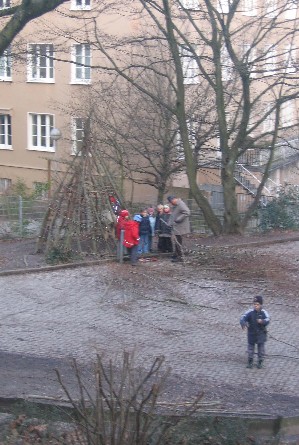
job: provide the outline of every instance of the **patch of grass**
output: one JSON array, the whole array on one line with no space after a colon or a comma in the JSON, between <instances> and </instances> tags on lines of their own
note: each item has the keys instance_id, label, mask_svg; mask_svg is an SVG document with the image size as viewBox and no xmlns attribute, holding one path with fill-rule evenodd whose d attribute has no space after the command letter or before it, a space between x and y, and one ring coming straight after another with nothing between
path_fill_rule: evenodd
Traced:
<instances>
[{"instance_id":1,"label":"patch of grass","mask_svg":"<svg viewBox=\"0 0 299 445\"><path fill-rule=\"evenodd\" d=\"M79 259L77 255L75 255L73 251L62 246L62 247L58 246L54 246L48 250L46 254L46 262L51 265L54 265L64 263L68 263L74 261L75 259Z\"/></svg>"}]
</instances>

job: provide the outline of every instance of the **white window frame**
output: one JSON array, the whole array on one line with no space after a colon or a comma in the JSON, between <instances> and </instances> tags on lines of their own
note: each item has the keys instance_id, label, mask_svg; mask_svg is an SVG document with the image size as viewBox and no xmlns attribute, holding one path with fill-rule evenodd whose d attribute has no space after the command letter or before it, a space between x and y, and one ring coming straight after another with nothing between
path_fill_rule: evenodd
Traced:
<instances>
[{"instance_id":1,"label":"white window frame","mask_svg":"<svg viewBox=\"0 0 299 445\"><path fill-rule=\"evenodd\" d=\"M222 76L222 80L225 81L231 80L233 77L233 71L234 67L233 63L225 46L223 46L221 52L221 56Z\"/></svg>"},{"instance_id":2,"label":"white window frame","mask_svg":"<svg viewBox=\"0 0 299 445\"><path fill-rule=\"evenodd\" d=\"M277 4L277 0L264 0L265 3L264 3L266 11L266 15L271 18L274 18L277 14L277 9L278 5Z\"/></svg>"},{"instance_id":3,"label":"white window frame","mask_svg":"<svg viewBox=\"0 0 299 445\"><path fill-rule=\"evenodd\" d=\"M265 54L265 59L263 64L264 66L264 75L272 75L276 74L277 62L277 53L276 48L272 48L270 44L266 49Z\"/></svg>"},{"instance_id":4,"label":"white window frame","mask_svg":"<svg viewBox=\"0 0 299 445\"><path fill-rule=\"evenodd\" d=\"M4 193L5 192L10 188L12 184L12 180L8 178L0 178L0 193Z\"/></svg>"},{"instance_id":5,"label":"white window frame","mask_svg":"<svg viewBox=\"0 0 299 445\"><path fill-rule=\"evenodd\" d=\"M293 125L294 125L295 121L296 112L295 103L294 101L288 101L283 103L281 107L280 118L281 126L284 127L289 127Z\"/></svg>"},{"instance_id":6,"label":"white window frame","mask_svg":"<svg viewBox=\"0 0 299 445\"><path fill-rule=\"evenodd\" d=\"M53 44L49 43L29 43L27 46L27 81L30 82L54 83L54 48Z\"/></svg>"},{"instance_id":7,"label":"white window frame","mask_svg":"<svg viewBox=\"0 0 299 445\"><path fill-rule=\"evenodd\" d=\"M248 64L250 64L251 69L250 73L250 77L252 78L256 77L255 67L253 63L256 57L256 48L252 48L252 44L250 43L244 42L242 46L242 55L245 56L245 54L249 51L248 59Z\"/></svg>"},{"instance_id":8,"label":"white window frame","mask_svg":"<svg viewBox=\"0 0 299 445\"><path fill-rule=\"evenodd\" d=\"M0 149L7 149L12 150L12 130L11 115L9 114L0 113Z\"/></svg>"},{"instance_id":9,"label":"white window frame","mask_svg":"<svg viewBox=\"0 0 299 445\"><path fill-rule=\"evenodd\" d=\"M91 84L91 56L92 58L91 50L91 46L88 44L76 44L72 46L71 53L72 62L71 67L71 82L75 84ZM77 51L81 48L81 54ZM88 49L89 53L90 54L86 54Z\"/></svg>"},{"instance_id":10,"label":"white window frame","mask_svg":"<svg viewBox=\"0 0 299 445\"><path fill-rule=\"evenodd\" d=\"M50 132L54 127L54 114L38 113L33 113L29 112L28 115L28 150L38 151L55 152L55 143L50 136Z\"/></svg>"},{"instance_id":11,"label":"white window frame","mask_svg":"<svg viewBox=\"0 0 299 445\"><path fill-rule=\"evenodd\" d=\"M193 54L186 48L181 48L180 51L182 67L183 72L184 82L185 85L192 84L198 84L199 80L199 69L196 61ZM195 51L196 51L195 45L194 47Z\"/></svg>"},{"instance_id":12,"label":"white window frame","mask_svg":"<svg viewBox=\"0 0 299 445\"><path fill-rule=\"evenodd\" d=\"M188 132L188 136L189 142L193 149L195 148L197 140L196 139L196 132L194 129L196 125L196 121L191 119L187 119L186 121ZM178 128L176 135L177 156L178 161L179 160L184 160L183 144L180 131Z\"/></svg>"},{"instance_id":13,"label":"white window frame","mask_svg":"<svg viewBox=\"0 0 299 445\"><path fill-rule=\"evenodd\" d=\"M181 7L184 9L191 10L196 10L196 11L200 10L200 5L199 0L180 0Z\"/></svg>"},{"instance_id":14,"label":"white window frame","mask_svg":"<svg viewBox=\"0 0 299 445\"><path fill-rule=\"evenodd\" d=\"M6 9L11 7L10 0L0 0L0 10Z\"/></svg>"},{"instance_id":15,"label":"white window frame","mask_svg":"<svg viewBox=\"0 0 299 445\"><path fill-rule=\"evenodd\" d=\"M291 44L286 45L285 54L285 65L286 73L291 74L295 74L297 71L297 50L294 44L290 43Z\"/></svg>"},{"instance_id":16,"label":"white window frame","mask_svg":"<svg viewBox=\"0 0 299 445\"><path fill-rule=\"evenodd\" d=\"M92 0L71 0L71 4L70 9L73 10L91 10L91 4Z\"/></svg>"},{"instance_id":17,"label":"white window frame","mask_svg":"<svg viewBox=\"0 0 299 445\"><path fill-rule=\"evenodd\" d=\"M2 56L0 58L0 80L5 81L11 81L12 79L12 65L11 52L10 48L9 48L4 51Z\"/></svg>"},{"instance_id":18,"label":"white window frame","mask_svg":"<svg viewBox=\"0 0 299 445\"><path fill-rule=\"evenodd\" d=\"M285 18L289 20L293 20L296 19L297 15L298 4L297 4L293 1L289 1L285 12Z\"/></svg>"},{"instance_id":19,"label":"white window frame","mask_svg":"<svg viewBox=\"0 0 299 445\"><path fill-rule=\"evenodd\" d=\"M81 147L78 147L78 143L83 143L84 137L84 131L85 121L83 118L77 117L73 117L72 120L71 124L72 134L72 155L80 155L81 151ZM80 137L81 134L81 139Z\"/></svg>"},{"instance_id":20,"label":"white window frame","mask_svg":"<svg viewBox=\"0 0 299 445\"><path fill-rule=\"evenodd\" d=\"M275 112L274 110L264 119L263 124L263 131L266 132L271 132L274 130L275 124ZM268 104L265 110L265 114L272 108L273 104Z\"/></svg>"},{"instance_id":21,"label":"white window frame","mask_svg":"<svg viewBox=\"0 0 299 445\"><path fill-rule=\"evenodd\" d=\"M257 9L256 0L243 0L243 5L242 14L248 16L256 16L257 14Z\"/></svg>"},{"instance_id":22,"label":"white window frame","mask_svg":"<svg viewBox=\"0 0 299 445\"><path fill-rule=\"evenodd\" d=\"M230 5L230 0L217 0L217 9L219 13L227 14L229 13Z\"/></svg>"}]
</instances>

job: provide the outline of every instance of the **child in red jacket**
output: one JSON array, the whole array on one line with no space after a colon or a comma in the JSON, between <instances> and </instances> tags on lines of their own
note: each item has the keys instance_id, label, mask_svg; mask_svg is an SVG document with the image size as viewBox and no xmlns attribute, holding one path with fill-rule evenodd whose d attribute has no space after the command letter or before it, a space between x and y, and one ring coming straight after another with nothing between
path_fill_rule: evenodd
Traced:
<instances>
[{"instance_id":1,"label":"child in red jacket","mask_svg":"<svg viewBox=\"0 0 299 445\"><path fill-rule=\"evenodd\" d=\"M126 219L129 215L129 214L128 210L121 210L119 213L117 218L115 230L117 239L120 240L121 229L123 231L126 220Z\"/></svg>"},{"instance_id":2,"label":"child in red jacket","mask_svg":"<svg viewBox=\"0 0 299 445\"><path fill-rule=\"evenodd\" d=\"M129 220L129 216L127 216L124 226L124 240L123 244L128 250L130 258L131 265L134 266L137 264L138 256L139 233L139 224L142 217L139 215L135 215L133 220Z\"/></svg>"},{"instance_id":3,"label":"child in red jacket","mask_svg":"<svg viewBox=\"0 0 299 445\"><path fill-rule=\"evenodd\" d=\"M117 257L118 261L120 258L121 247L121 243L124 241L122 240L121 239L121 231L125 229L124 228L126 222L126 218L129 217L129 211L124 209L119 212L116 223L115 229L115 233L117 240ZM127 254L126 248L125 250L124 248L123 254Z\"/></svg>"}]
</instances>

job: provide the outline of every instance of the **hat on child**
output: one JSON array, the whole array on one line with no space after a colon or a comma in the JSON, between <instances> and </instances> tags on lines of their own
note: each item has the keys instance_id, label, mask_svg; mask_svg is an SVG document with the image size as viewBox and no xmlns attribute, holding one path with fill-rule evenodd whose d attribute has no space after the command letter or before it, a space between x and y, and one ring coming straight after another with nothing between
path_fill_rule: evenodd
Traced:
<instances>
[{"instance_id":1,"label":"hat on child","mask_svg":"<svg viewBox=\"0 0 299 445\"><path fill-rule=\"evenodd\" d=\"M255 298L254 296L254 301L252 302L256 303L260 303L258 304L263 305L263 297L261 296L256 296Z\"/></svg>"},{"instance_id":2,"label":"hat on child","mask_svg":"<svg viewBox=\"0 0 299 445\"><path fill-rule=\"evenodd\" d=\"M122 210L119 212L119 216L124 217L129 216L129 214L128 210L124 210L126 209Z\"/></svg>"},{"instance_id":3,"label":"hat on child","mask_svg":"<svg viewBox=\"0 0 299 445\"><path fill-rule=\"evenodd\" d=\"M140 223L142 220L142 216L138 214L136 214L135 216L134 214L133 220Z\"/></svg>"}]
</instances>

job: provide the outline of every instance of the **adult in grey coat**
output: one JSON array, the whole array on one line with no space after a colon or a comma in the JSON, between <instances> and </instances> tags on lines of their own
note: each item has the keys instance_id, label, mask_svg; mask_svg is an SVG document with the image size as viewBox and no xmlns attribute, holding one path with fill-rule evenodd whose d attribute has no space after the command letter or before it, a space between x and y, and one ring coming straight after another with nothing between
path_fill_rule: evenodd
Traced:
<instances>
[{"instance_id":1,"label":"adult in grey coat","mask_svg":"<svg viewBox=\"0 0 299 445\"><path fill-rule=\"evenodd\" d=\"M182 199L178 198L175 196L168 196L168 201L173 205L172 214L172 218L171 222L173 230L173 234L175 235L175 250L174 255L172 259L173 262L182 261L182 254L183 236L190 233L190 220L189 218L191 211Z\"/></svg>"}]
</instances>

